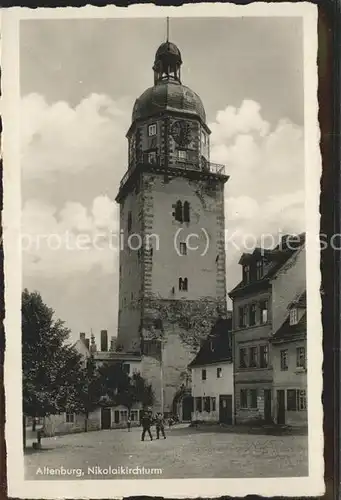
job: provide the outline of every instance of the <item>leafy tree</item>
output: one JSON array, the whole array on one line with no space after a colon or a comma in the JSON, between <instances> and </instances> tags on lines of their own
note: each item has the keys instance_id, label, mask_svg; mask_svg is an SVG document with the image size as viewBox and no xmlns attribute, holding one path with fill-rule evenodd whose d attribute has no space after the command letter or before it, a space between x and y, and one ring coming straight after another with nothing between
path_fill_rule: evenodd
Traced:
<instances>
[{"instance_id":1,"label":"leafy tree","mask_svg":"<svg viewBox=\"0 0 341 500\"><path fill-rule=\"evenodd\" d=\"M142 403L143 406L152 406L155 401L155 395L152 388L152 385L147 382L138 372L137 374L133 374L131 381L135 391L137 401Z\"/></svg>"},{"instance_id":2,"label":"leafy tree","mask_svg":"<svg viewBox=\"0 0 341 500\"><path fill-rule=\"evenodd\" d=\"M122 363L117 362L115 363L106 362L98 368L100 374L101 384L101 393L102 397L107 403L118 404L118 394L124 392L129 385L130 381L129 376L123 369Z\"/></svg>"},{"instance_id":3,"label":"leafy tree","mask_svg":"<svg viewBox=\"0 0 341 500\"><path fill-rule=\"evenodd\" d=\"M23 375L23 416L41 417L64 412L75 397L75 392L81 381L83 369L82 365L83 361L81 355L67 342L70 332L59 319L54 319L54 311L46 305L38 292L30 293L26 288L22 294L22 353Z\"/></svg>"},{"instance_id":4,"label":"leafy tree","mask_svg":"<svg viewBox=\"0 0 341 500\"><path fill-rule=\"evenodd\" d=\"M131 377L124 371L122 363L107 363L99 368L102 379L102 394L107 395L107 402L117 405L122 405L126 407L129 413L135 403L141 403L143 406L152 405L154 401L154 394L152 388L140 374L135 374Z\"/></svg>"},{"instance_id":5,"label":"leafy tree","mask_svg":"<svg viewBox=\"0 0 341 500\"><path fill-rule=\"evenodd\" d=\"M85 432L88 432L88 424L89 414L99 406L101 400L103 387L100 373L96 366L92 354L85 362L82 370L81 375L74 385L68 400L68 410L72 412L81 413L85 415Z\"/></svg>"}]
</instances>

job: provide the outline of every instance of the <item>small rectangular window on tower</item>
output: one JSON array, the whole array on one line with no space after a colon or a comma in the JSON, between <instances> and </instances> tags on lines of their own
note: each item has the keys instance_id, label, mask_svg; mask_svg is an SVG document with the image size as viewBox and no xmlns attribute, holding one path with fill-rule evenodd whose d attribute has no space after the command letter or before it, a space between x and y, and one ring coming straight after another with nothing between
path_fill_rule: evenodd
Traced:
<instances>
[{"instance_id":1,"label":"small rectangular window on tower","mask_svg":"<svg viewBox=\"0 0 341 500\"><path fill-rule=\"evenodd\" d=\"M149 137L154 136L156 135L157 131L157 126L156 124L152 124L148 126L148 135Z\"/></svg>"},{"instance_id":2,"label":"small rectangular window on tower","mask_svg":"<svg viewBox=\"0 0 341 500\"><path fill-rule=\"evenodd\" d=\"M180 242L180 254L183 255L187 255L187 244L184 242Z\"/></svg>"}]
</instances>

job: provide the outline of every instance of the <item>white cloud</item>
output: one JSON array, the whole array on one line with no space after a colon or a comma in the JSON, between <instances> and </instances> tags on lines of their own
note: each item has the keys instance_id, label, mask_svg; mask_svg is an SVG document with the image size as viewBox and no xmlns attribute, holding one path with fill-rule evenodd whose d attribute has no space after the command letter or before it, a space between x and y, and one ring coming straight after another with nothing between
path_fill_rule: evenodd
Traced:
<instances>
[{"instance_id":1,"label":"white cloud","mask_svg":"<svg viewBox=\"0 0 341 500\"><path fill-rule=\"evenodd\" d=\"M228 106L223 110L218 111L215 122L209 125L212 131L212 138L213 144L220 143L237 135L244 134L255 133L263 137L269 132L270 124L262 118L260 113L261 107L257 102L250 100L244 100L239 109L231 106Z\"/></svg>"},{"instance_id":2,"label":"white cloud","mask_svg":"<svg viewBox=\"0 0 341 500\"><path fill-rule=\"evenodd\" d=\"M243 251L248 251L252 241L259 244L262 236L270 242L270 234L275 242L281 234L290 232L297 233L304 231L305 225L304 200L304 149L302 128L286 119L282 119L272 129L268 122L262 118L260 105L252 101L244 101L239 109L229 107L217 113L215 122L209 125L212 131L211 142L211 160L226 164L226 173L231 177L225 187L227 237L228 283L229 288L233 287L240 278L240 271L237 261Z\"/></svg>"},{"instance_id":3,"label":"white cloud","mask_svg":"<svg viewBox=\"0 0 341 500\"><path fill-rule=\"evenodd\" d=\"M22 221L22 244L24 259L24 271L26 276L68 276L75 273L87 273L95 266L100 267L105 273L113 273L117 270L118 262L117 250L119 249L118 212L114 204L109 198L102 196L94 199L91 210L87 209L79 203L69 202L59 211L54 207L38 200L30 200L23 206Z\"/></svg>"},{"instance_id":4,"label":"white cloud","mask_svg":"<svg viewBox=\"0 0 341 500\"><path fill-rule=\"evenodd\" d=\"M61 172L78 174L88 168L96 169L100 172L103 167L124 168L122 161L126 154L127 148L125 134L129 124L128 104L124 101L116 103L108 97L104 95L93 94L79 103L74 109L65 102L59 102L49 105L39 94L30 94L22 99L21 147L22 155L22 166L24 178L37 180L57 172Z\"/></svg>"}]
</instances>

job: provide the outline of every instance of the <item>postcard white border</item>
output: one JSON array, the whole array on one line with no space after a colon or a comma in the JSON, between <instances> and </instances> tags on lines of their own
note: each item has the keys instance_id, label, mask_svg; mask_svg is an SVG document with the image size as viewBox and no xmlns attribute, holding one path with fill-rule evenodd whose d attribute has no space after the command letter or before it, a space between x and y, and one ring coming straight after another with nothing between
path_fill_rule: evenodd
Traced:
<instances>
[{"instance_id":1,"label":"postcard white border","mask_svg":"<svg viewBox=\"0 0 341 500\"><path fill-rule=\"evenodd\" d=\"M5 365L7 465L8 491L9 497L54 499L59 498L118 498L143 495L160 496L167 498L237 496L252 494L267 496L316 496L324 494L324 483L323 436L322 431L323 413L321 400L322 388L322 335L320 285L319 224L320 220L319 209L321 163L319 140L317 89L317 7L309 3L259 3L243 6L228 4L202 4L173 7L157 7L153 5L135 5L128 8L87 6L83 8L38 9L34 10L19 8L3 10L2 33L3 146L4 170L4 213L5 295L6 313L5 320L6 342ZM63 481L29 481L24 479L24 459L22 449L21 353L21 257L19 241L21 204L20 179L19 124L20 119L19 98L19 19L34 19L160 17L177 17L302 17L304 28L304 54L305 158L306 188L307 242L308 358L309 476L300 478L207 479L101 480Z\"/></svg>"}]
</instances>

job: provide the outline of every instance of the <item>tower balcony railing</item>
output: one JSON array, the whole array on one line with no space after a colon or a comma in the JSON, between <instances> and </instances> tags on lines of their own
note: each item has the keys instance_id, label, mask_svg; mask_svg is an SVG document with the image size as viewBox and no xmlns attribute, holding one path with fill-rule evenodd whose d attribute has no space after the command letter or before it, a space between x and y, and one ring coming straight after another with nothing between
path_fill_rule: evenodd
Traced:
<instances>
[{"instance_id":1,"label":"tower balcony railing","mask_svg":"<svg viewBox=\"0 0 341 500\"><path fill-rule=\"evenodd\" d=\"M144 153L138 155L135 159L130 162L129 167L127 171L120 182L120 186L123 186L134 170L140 165L145 165L153 167L165 167L163 168L172 167L188 171L198 171L221 175L225 175L225 165L214 163L209 161L202 157L200 159L196 158L191 159L189 158L179 158L176 154L162 155L152 152Z\"/></svg>"}]
</instances>

